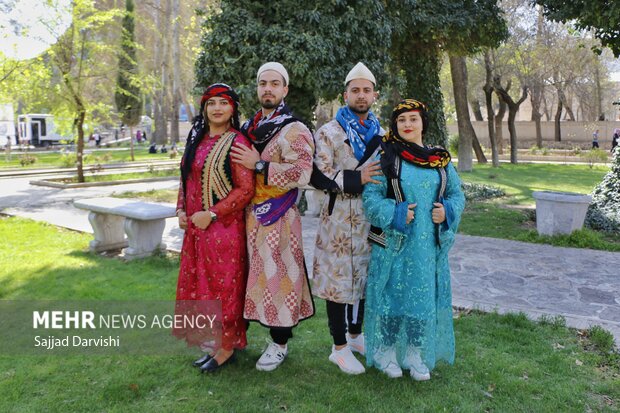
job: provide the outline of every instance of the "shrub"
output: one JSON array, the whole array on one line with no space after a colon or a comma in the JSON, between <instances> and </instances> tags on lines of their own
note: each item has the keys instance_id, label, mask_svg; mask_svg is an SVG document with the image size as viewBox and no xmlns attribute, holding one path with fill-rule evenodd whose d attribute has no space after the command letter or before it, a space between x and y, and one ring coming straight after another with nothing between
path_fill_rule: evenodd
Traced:
<instances>
[{"instance_id":1,"label":"shrub","mask_svg":"<svg viewBox=\"0 0 620 413\"><path fill-rule=\"evenodd\" d=\"M573 155L578 156L582 153L582 150L580 146L575 146L569 151L569 155Z\"/></svg>"},{"instance_id":2,"label":"shrub","mask_svg":"<svg viewBox=\"0 0 620 413\"><path fill-rule=\"evenodd\" d=\"M465 182L461 182L461 186L464 192L465 197L468 201L481 200L499 197L504 196L505 192L500 188L492 186L481 184Z\"/></svg>"},{"instance_id":3,"label":"shrub","mask_svg":"<svg viewBox=\"0 0 620 413\"><path fill-rule=\"evenodd\" d=\"M75 167L77 162L77 155L74 153L66 153L61 156L60 161L61 166L68 168Z\"/></svg>"},{"instance_id":4,"label":"shrub","mask_svg":"<svg viewBox=\"0 0 620 413\"><path fill-rule=\"evenodd\" d=\"M27 153L20 156L20 160L19 161L21 166L25 166L30 165L36 163L37 159L36 157Z\"/></svg>"},{"instance_id":5,"label":"shrub","mask_svg":"<svg viewBox=\"0 0 620 413\"><path fill-rule=\"evenodd\" d=\"M530 154L535 155L537 154L540 148L536 145L534 145L529 148L529 150Z\"/></svg>"},{"instance_id":6,"label":"shrub","mask_svg":"<svg viewBox=\"0 0 620 413\"><path fill-rule=\"evenodd\" d=\"M457 156L458 154L459 140L459 135L457 134L453 134L455 135L450 135L448 139L448 149L449 151L452 156Z\"/></svg>"},{"instance_id":7,"label":"shrub","mask_svg":"<svg viewBox=\"0 0 620 413\"><path fill-rule=\"evenodd\" d=\"M596 186L592 193L592 202L589 207L586 217L586 225L593 229L613 233L620 233L620 149L616 149L614 153L611 170L606 174L601 183Z\"/></svg>"},{"instance_id":8,"label":"shrub","mask_svg":"<svg viewBox=\"0 0 620 413\"><path fill-rule=\"evenodd\" d=\"M588 337L594 346L601 352L606 353L612 351L614 348L614 338L611 333L600 326L596 325L588 329Z\"/></svg>"},{"instance_id":9,"label":"shrub","mask_svg":"<svg viewBox=\"0 0 620 413\"><path fill-rule=\"evenodd\" d=\"M607 162L608 158L607 152L597 148L594 148L581 154L581 157L588 162L590 168L592 168L595 163L602 163Z\"/></svg>"},{"instance_id":10,"label":"shrub","mask_svg":"<svg viewBox=\"0 0 620 413\"><path fill-rule=\"evenodd\" d=\"M552 328L557 329L562 328L566 326L566 320L563 316L557 315L553 316L544 314L543 313L538 320L539 324L551 326Z\"/></svg>"}]
</instances>

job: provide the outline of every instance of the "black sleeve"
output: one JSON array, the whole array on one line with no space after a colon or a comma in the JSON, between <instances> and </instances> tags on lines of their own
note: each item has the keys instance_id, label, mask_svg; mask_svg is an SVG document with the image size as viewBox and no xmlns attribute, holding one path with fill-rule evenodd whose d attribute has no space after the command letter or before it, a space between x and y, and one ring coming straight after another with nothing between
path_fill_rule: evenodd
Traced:
<instances>
[{"instance_id":1,"label":"black sleeve","mask_svg":"<svg viewBox=\"0 0 620 413\"><path fill-rule=\"evenodd\" d=\"M363 186L361 180L361 171L353 170L343 170L343 192L351 194L361 194L363 190Z\"/></svg>"},{"instance_id":2,"label":"black sleeve","mask_svg":"<svg viewBox=\"0 0 620 413\"><path fill-rule=\"evenodd\" d=\"M270 163L269 162L265 162L265 166L263 171L264 177L264 184L267 185L268 185L268 175L269 167Z\"/></svg>"}]
</instances>

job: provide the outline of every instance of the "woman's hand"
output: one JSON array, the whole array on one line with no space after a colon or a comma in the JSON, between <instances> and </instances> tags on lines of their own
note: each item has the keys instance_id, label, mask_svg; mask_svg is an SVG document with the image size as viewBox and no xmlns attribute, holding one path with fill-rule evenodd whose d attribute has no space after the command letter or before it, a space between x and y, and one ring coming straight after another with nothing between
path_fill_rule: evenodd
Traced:
<instances>
[{"instance_id":1,"label":"woman's hand","mask_svg":"<svg viewBox=\"0 0 620 413\"><path fill-rule=\"evenodd\" d=\"M194 213L190 218L192 223L197 227L203 230L204 230L210 225L211 221L211 215L209 211L201 211Z\"/></svg>"},{"instance_id":2,"label":"woman's hand","mask_svg":"<svg viewBox=\"0 0 620 413\"><path fill-rule=\"evenodd\" d=\"M407 215L406 220L406 224L408 224L414 219L415 213L414 209L417 205L417 203L415 204L409 204L408 207Z\"/></svg>"},{"instance_id":3,"label":"woman's hand","mask_svg":"<svg viewBox=\"0 0 620 413\"><path fill-rule=\"evenodd\" d=\"M435 224L439 224L445 221L445 210L443 204L439 203L433 203L434 207L432 211L432 220Z\"/></svg>"},{"instance_id":4,"label":"woman's hand","mask_svg":"<svg viewBox=\"0 0 620 413\"><path fill-rule=\"evenodd\" d=\"M177 216L178 216L179 223L179 227L184 230L187 229L187 225L188 221L186 213L183 211L179 211Z\"/></svg>"}]
</instances>

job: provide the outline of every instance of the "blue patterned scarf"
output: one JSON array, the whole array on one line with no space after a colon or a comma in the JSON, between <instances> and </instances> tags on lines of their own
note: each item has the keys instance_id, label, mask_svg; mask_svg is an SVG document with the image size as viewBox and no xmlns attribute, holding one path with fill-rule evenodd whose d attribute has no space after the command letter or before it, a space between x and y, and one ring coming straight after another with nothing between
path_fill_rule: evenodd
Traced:
<instances>
[{"instance_id":1,"label":"blue patterned scarf","mask_svg":"<svg viewBox=\"0 0 620 413\"><path fill-rule=\"evenodd\" d=\"M368 113L368 118L362 121L347 105L339 109L336 116L336 119L346 133L355 156L358 161L362 158L367 145L373 138L379 134L380 128L379 122L375 115L370 110Z\"/></svg>"}]
</instances>

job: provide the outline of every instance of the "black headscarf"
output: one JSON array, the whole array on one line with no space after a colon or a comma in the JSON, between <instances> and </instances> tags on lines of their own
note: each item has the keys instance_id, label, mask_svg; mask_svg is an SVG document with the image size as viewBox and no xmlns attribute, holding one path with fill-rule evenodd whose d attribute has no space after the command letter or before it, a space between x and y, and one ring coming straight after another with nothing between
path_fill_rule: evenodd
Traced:
<instances>
[{"instance_id":1,"label":"black headscarf","mask_svg":"<svg viewBox=\"0 0 620 413\"><path fill-rule=\"evenodd\" d=\"M448 151L440 147L422 146L406 141L399 135L397 127L397 119L400 114L412 111L416 111L420 114L423 125L422 134L424 134L428 128L429 121L428 116L428 110L425 104L419 101L412 99L405 99L398 104L394 109L391 116L390 130L383 138L382 145L381 167L383 172L387 177L394 178L398 178L398 171L395 170L395 160L397 156L406 161L425 168L445 168L450 161L450 155Z\"/></svg>"}]
</instances>

